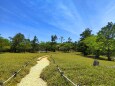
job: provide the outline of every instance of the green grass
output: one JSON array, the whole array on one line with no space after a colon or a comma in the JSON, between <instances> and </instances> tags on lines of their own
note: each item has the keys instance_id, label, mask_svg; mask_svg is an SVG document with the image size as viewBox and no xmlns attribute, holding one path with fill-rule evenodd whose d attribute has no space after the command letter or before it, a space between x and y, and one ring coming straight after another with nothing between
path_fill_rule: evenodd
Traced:
<instances>
[{"instance_id":1,"label":"green grass","mask_svg":"<svg viewBox=\"0 0 115 86\"><path fill-rule=\"evenodd\" d=\"M115 86L115 68L106 68L109 66L115 66L115 62L112 62L103 60L99 60L100 64L100 66L96 67L92 66L94 60L91 58L87 58L75 53L55 53L53 54L52 52L52 57L55 59L56 63L57 64L58 64L61 69L62 70L63 70L65 75L73 81L74 83L83 85L94 86L99 86L97 85L104 86ZM46 68L44 70L41 75L42 78L47 81L48 85L49 86L73 86L70 83L64 80L57 71L56 65L53 62L51 58L48 59L51 61L50 65Z\"/></svg>"},{"instance_id":2,"label":"green grass","mask_svg":"<svg viewBox=\"0 0 115 86\"><path fill-rule=\"evenodd\" d=\"M40 53L2 53L4 54L0 54L0 81L4 81L8 79L13 73L21 68L21 66L22 66L27 62L31 60L32 58L37 56L38 57L39 57L41 56L46 54L42 53L38 54ZM21 78L23 78L27 73L28 75L30 67L36 64L36 59L38 58L34 59L32 62L31 61L29 65L20 71L18 75L5 85L10 86L16 86L16 84L20 82Z\"/></svg>"}]
</instances>

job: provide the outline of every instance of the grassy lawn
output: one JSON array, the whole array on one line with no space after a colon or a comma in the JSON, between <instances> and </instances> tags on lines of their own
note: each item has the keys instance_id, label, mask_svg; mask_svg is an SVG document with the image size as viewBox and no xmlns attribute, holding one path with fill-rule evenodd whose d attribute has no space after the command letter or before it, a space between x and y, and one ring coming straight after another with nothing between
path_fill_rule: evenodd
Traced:
<instances>
[{"instance_id":1,"label":"grassy lawn","mask_svg":"<svg viewBox=\"0 0 115 86\"><path fill-rule=\"evenodd\" d=\"M32 58L37 56L37 58L32 61L29 65L19 72L19 74L13 79L8 83L5 85L10 86L16 86L16 84L20 82L21 78L23 78L27 73L28 75L30 67L36 64L36 59L41 56L46 55L43 53L38 54L40 53L2 53L4 54L0 54L0 81L4 81L8 79L13 73L21 68L21 66L22 66L27 62L31 60Z\"/></svg>"},{"instance_id":2,"label":"grassy lawn","mask_svg":"<svg viewBox=\"0 0 115 86\"><path fill-rule=\"evenodd\" d=\"M103 60L99 60L100 64L100 66L96 67L92 66L94 60L91 58L87 58L80 55L76 53L55 53L53 54L52 52L52 57L55 59L56 63L57 64L58 64L62 71L64 71L64 74L74 82L74 83L82 85L95 86L99 85L102 86L115 86L115 67L113 68L108 68L108 66L115 66L115 62L112 62ZM57 71L56 65L54 64L51 58L48 59L52 62L50 64L47 68L46 67L42 73L41 77L45 80L47 81L48 85L49 86L72 86L71 84L64 80Z\"/></svg>"}]
</instances>

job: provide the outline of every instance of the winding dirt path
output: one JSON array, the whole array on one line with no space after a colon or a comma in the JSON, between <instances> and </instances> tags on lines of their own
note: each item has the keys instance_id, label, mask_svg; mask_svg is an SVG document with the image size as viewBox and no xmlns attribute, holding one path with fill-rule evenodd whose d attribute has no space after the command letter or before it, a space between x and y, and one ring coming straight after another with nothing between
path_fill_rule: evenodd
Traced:
<instances>
[{"instance_id":1,"label":"winding dirt path","mask_svg":"<svg viewBox=\"0 0 115 86\"><path fill-rule=\"evenodd\" d=\"M47 59L47 57L45 57L43 58L41 57L40 59L42 60L39 61L37 61L37 64L31 68L30 73L23 78L20 83L17 84L17 86L47 86L47 83L40 78L40 75L42 71L45 67L49 65L49 60ZM38 58L39 59L39 58ZM42 59L41 58L42 58Z\"/></svg>"}]
</instances>

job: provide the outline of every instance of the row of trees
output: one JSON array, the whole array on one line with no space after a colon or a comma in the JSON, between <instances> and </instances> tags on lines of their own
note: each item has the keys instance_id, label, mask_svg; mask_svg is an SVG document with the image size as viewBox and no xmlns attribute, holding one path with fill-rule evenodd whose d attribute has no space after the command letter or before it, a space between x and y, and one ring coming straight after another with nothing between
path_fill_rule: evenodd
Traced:
<instances>
[{"instance_id":1,"label":"row of trees","mask_svg":"<svg viewBox=\"0 0 115 86\"><path fill-rule=\"evenodd\" d=\"M10 37L10 40L6 39L1 36L0 37L0 52L10 51L11 52L32 52L43 51L48 52L46 51L51 51L55 52L56 50L59 51L69 52L72 51L78 51L83 53L83 55L87 55L91 54L95 55L96 58L99 58L100 55L106 55L108 58L108 60L111 60L111 56L114 54L115 50L115 24L114 24L111 22L109 22L106 26L102 27L100 31L97 34L97 35L92 34L92 30L91 30L88 28L80 34L80 38L81 37L79 41L72 42L72 39L69 37L67 41L63 42L65 40L64 37L61 36L59 39L62 41L59 43L56 42L56 41L58 38L56 35L52 35L51 37L51 41L47 42L41 42L39 43L38 39L35 35L33 39L34 40L32 40L25 38L24 34L19 33L14 36L15 37Z\"/></svg>"},{"instance_id":2,"label":"row of trees","mask_svg":"<svg viewBox=\"0 0 115 86\"><path fill-rule=\"evenodd\" d=\"M59 51L69 52L72 47L76 47L72 45L75 44L70 40L73 40L69 37L67 42L65 42L57 43L56 40L58 39L56 35L52 35L51 37L51 41L47 42L41 42L39 43L38 39L35 35L33 39L34 40L26 39L24 35L24 34L19 33L14 36L15 37L10 37L10 40L6 39L1 36L0 37L0 52L34 52L43 51L48 52L46 51L51 51L55 52L57 49L58 51L61 50Z\"/></svg>"},{"instance_id":3,"label":"row of trees","mask_svg":"<svg viewBox=\"0 0 115 86\"><path fill-rule=\"evenodd\" d=\"M30 52L34 52L38 51L38 42L39 44L38 39L35 35L33 39L33 40L30 41L30 39L26 39L24 35L20 33L16 34L14 37L10 37L10 40L4 38L0 36L0 51L3 52L9 51L12 52L28 52L26 51Z\"/></svg>"}]
</instances>

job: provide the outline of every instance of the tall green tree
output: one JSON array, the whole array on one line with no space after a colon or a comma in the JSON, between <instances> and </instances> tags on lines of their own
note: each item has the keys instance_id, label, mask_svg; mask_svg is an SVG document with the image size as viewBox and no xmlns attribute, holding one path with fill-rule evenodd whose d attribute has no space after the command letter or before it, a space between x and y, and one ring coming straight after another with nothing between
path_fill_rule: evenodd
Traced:
<instances>
[{"instance_id":1,"label":"tall green tree","mask_svg":"<svg viewBox=\"0 0 115 86\"><path fill-rule=\"evenodd\" d=\"M19 48L21 43L24 41L25 37L23 34L19 33L18 33L12 38L11 39L11 50L14 52L20 52L20 49Z\"/></svg>"},{"instance_id":2,"label":"tall green tree","mask_svg":"<svg viewBox=\"0 0 115 86\"><path fill-rule=\"evenodd\" d=\"M108 22L108 23L105 27L101 28L101 29L98 33L98 41L103 42L103 45L102 45L105 52L107 56L109 61L111 61L111 57L112 51L113 50L115 46L115 41L114 43L115 37L115 24L111 23L113 22Z\"/></svg>"},{"instance_id":3,"label":"tall green tree","mask_svg":"<svg viewBox=\"0 0 115 86\"><path fill-rule=\"evenodd\" d=\"M79 35L81 36L80 41L81 41L88 37L92 35L91 32L93 31L88 28L86 28L85 31L84 31Z\"/></svg>"},{"instance_id":4,"label":"tall green tree","mask_svg":"<svg viewBox=\"0 0 115 86\"><path fill-rule=\"evenodd\" d=\"M51 38L51 42L53 42L51 43L56 42L57 38L57 36L56 35L52 35Z\"/></svg>"},{"instance_id":5,"label":"tall green tree","mask_svg":"<svg viewBox=\"0 0 115 86\"><path fill-rule=\"evenodd\" d=\"M97 41L97 36L95 35L91 35L93 36L90 36L86 38L83 40L84 44L86 44L86 46L88 46L91 51L91 53L95 55L96 58L99 58L100 54L100 53L102 50L102 42Z\"/></svg>"},{"instance_id":6,"label":"tall green tree","mask_svg":"<svg viewBox=\"0 0 115 86\"><path fill-rule=\"evenodd\" d=\"M51 49L54 53L56 49L56 44L57 36L56 35L52 35L51 38Z\"/></svg>"},{"instance_id":7,"label":"tall green tree","mask_svg":"<svg viewBox=\"0 0 115 86\"><path fill-rule=\"evenodd\" d=\"M37 36L34 36L33 40L31 42L32 48L32 52L35 52L39 50L39 42Z\"/></svg>"},{"instance_id":8,"label":"tall green tree","mask_svg":"<svg viewBox=\"0 0 115 86\"><path fill-rule=\"evenodd\" d=\"M81 37L79 42L78 40L77 50L83 53L83 55L87 55L90 54L90 50L88 46L82 41L86 39L84 38L86 38L92 35L91 32L93 31L88 28L86 30L85 28L85 32L84 30L80 35Z\"/></svg>"}]
</instances>

